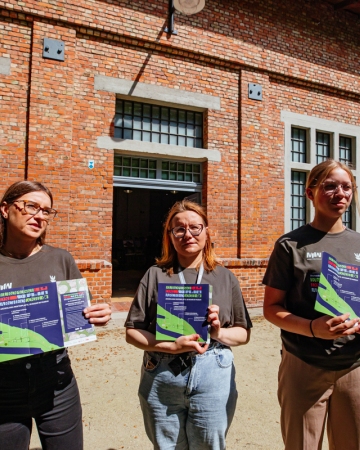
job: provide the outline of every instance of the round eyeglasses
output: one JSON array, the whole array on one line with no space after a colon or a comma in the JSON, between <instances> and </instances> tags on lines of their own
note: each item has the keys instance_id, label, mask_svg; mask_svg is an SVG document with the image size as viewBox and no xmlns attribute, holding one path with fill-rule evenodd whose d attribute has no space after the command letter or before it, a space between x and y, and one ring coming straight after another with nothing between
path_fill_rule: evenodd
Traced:
<instances>
[{"instance_id":1,"label":"round eyeglasses","mask_svg":"<svg viewBox=\"0 0 360 450\"><path fill-rule=\"evenodd\" d=\"M181 226L175 227L168 231L173 234L175 238L183 238L188 230L192 236L196 236L200 235L204 228L204 224L193 224L195 225L190 225L186 228Z\"/></svg>"},{"instance_id":2,"label":"round eyeglasses","mask_svg":"<svg viewBox=\"0 0 360 450\"><path fill-rule=\"evenodd\" d=\"M26 213L31 215L35 215L42 211L43 219L47 221L49 221L55 218L57 213L56 209L44 207L46 208L41 207L38 203L28 200L15 200L15 201L11 203L23 203L23 209Z\"/></svg>"},{"instance_id":3,"label":"round eyeglasses","mask_svg":"<svg viewBox=\"0 0 360 450\"><path fill-rule=\"evenodd\" d=\"M329 196L335 194L341 188L342 191L345 197L350 197L353 191L353 190L357 188L351 183L345 183L345 184L333 182L334 181L326 181L322 183L321 183L324 193Z\"/></svg>"}]
</instances>

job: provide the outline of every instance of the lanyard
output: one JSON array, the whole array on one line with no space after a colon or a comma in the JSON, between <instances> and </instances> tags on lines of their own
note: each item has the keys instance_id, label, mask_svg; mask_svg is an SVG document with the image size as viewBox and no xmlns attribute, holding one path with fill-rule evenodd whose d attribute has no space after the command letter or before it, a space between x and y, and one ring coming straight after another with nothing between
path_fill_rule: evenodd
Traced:
<instances>
[{"instance_id":1,"label":"lanyard","mask_svg":"<svg viewBox=\"0 0 360 450\"><path fill-rule=\"evenodd\" d=\"M200 266L196 281L196 284L200 284L203 276L204 271L204 267L202 262ZM181 284L186 284L185 278L183 273L184 272L180 271L180 266L178 269L178 274Z\"/></svg>"}]
</instances>

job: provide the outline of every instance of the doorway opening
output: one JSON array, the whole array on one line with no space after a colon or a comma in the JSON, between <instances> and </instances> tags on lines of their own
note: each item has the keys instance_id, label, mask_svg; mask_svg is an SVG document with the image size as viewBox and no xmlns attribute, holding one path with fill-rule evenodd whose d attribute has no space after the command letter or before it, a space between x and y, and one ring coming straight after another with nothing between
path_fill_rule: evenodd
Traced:
<instances>
[{"instance_id":1,"label":"doorway opening","mask_svg":"<svg viewBox=\"0 0 360 450\"><path fill-rule=\"evenodd\" d=\"M133 298L140 280L148 268L155 263L155 258L161 256L161 245L163 226L166 216L172 205L177 201L188 198L199 203L202 201L200 192L186 191L166 190L142 188L114 187L112 256L113 270L113 289L112 298L119 302L129 302Z\"/></svg>"}]
</instances>

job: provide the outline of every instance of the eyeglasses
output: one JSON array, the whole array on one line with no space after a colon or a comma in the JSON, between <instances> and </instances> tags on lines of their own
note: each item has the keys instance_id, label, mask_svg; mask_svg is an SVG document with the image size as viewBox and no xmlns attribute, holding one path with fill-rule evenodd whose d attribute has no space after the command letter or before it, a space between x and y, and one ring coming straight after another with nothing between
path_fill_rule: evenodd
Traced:
<instances>
[{"instance_id":1,"label":"eyeglasses","mask_svg":"<svg viewBox=\"0 0 360 450\"><path fill-rule=\"evenodd\" d=\"M324 193L329 196L334 194L341 188L345 197L350 197L354 189L356 189L356 186L355 186L351 183L342 184L331 181L326 181L322 183L321 183Z\"/></svg>"},{"instance_id":2,"label":"eyeglasses","mask_svg":"<svg viewBox=\"0 0 360 450\"><path fill-rule=\"evenodd\" d=\"M42 211L43 216L44 220L49 221L55 218L57 213L56 209L50 208L46 208L48 207L42 208L38 203L27 200L21 200L17 201L17 200L11 203L23 203L23 210L27 213L31 215L35 215Z\"/></svg>"},{"instance_id":3,"label":"eyeglasses","mask_svg":"<svg viewBox=\"0 0 360 450\"><path fill-rule=\"evenodd\" d=\"M192 236L196 236L200 235L203 230L204 226L205 225L199 224L195 224L197 225L191 225L187 228L181 226L175 227L168 231L173 234L175 238L183 238L188 230Z\"/></svg>"}]
</instances>

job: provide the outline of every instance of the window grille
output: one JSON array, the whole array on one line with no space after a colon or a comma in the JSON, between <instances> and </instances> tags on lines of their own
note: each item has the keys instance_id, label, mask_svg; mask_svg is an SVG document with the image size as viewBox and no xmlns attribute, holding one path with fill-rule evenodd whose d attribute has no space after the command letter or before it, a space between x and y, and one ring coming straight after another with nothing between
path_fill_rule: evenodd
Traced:
<instances>
[{"instance_id":1,"label":"window grille","mask_svg":"<svg viewBox=\"0 0 360 450\"><path fill-rule=\"evenodd\" d=\"M306 222L306 200L305 195L306 173L298 171L292 171L291 174L291 231L305 224Z\"/></svg>"},{"instance_id":2,"label":"window grille","mask_svg":"<svg viewBox=\"0 0 360 450\"><path fill-rule=\"evenodd\" d=\"M118 138L182 146L198 148L203 148L203 113L174 108L124 100L117 98L116 105L116 113L114 123L114 137Z\"/></svg>"},{"instance_id":3,"label":"window grille","mask_svg":"<svg viewBox=\"0 0 360 450\"><path fill-rule=\"evenodd\" d=\"M306 130L304 129L292 127L291 130L291 134L292 156L292 162L299 162L306 163Z\"/></svg>"},{"instance_id":4,"label":"window grille","mask_svg":"<svg viewBox=\"0 0 360 450\"><path fill-rule=\"evenodd\" d=\"M330 158L330 135L326 133L320 132L316 132L316 163L318 164Z\"/></svg>"}]
</instances>

